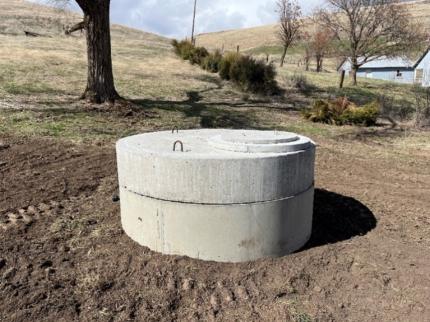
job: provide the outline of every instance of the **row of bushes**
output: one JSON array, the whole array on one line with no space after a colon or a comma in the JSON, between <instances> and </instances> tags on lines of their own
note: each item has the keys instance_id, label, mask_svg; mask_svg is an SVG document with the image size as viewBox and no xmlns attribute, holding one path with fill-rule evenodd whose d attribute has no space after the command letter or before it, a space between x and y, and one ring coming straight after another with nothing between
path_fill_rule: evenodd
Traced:
<instances>
[{"instance_id":1,"label":"row of bushes","mask_svg":"<svg viewBox=\"0 0 430 322\"><path fill-rule=\"evenodd\" d=\"M242 89L248 91L255 93L269 95L273 95L279 92L279 89L275 79L276 73L274 66L263 61L257 60L251 57L237 53L229 53L223 56L219 50L213 53L209 53L204 47L196 47L190 42L185 40L181 41L173 40L172 44L177 55L193 64L199 65L204 69L213 73L218 73L222 79L232 81Z\"/></svg>"},{"instance_id":2,"label":"row of bushes","mask_svg":"<svg viewBox=\"0 0 430 322\"><path fill-rule=\"evenodd\" d=\"M379 103L375 101L359 107L350 101L346 97L332 100L317 100L313 103L312 107L303 113L305 118L314 122L341 125L361 125L370 126L375 125L379 114Z\"/></svg>"},{"instance_id":3,"label":"row of bushes","mask_svg":"<svg viewBox=\"0 0 430 322\"><path fill-rule=\"evenodd\" d=\"M210 53L203 47L196 47L190 42L185 40L181 41L173 40L172 44L177 55L193 64L197 64L207 71L214 73L218 73L222 79L232 81L245 91L262 94L271 95L278 93L279 89L275 79L276 73L274 66L263 61L255 59L251 57L237 53L229 53L222 55L220 51ZM345 97L332 100L316 100L310 109L305 110L303 114L305 118L314 122L341 125L361 125L370 126L375 125L379 114L379 104L377 101L361 106L357 106ZM301 91L311 91L312 89L305 78L297 76L293 76L292 80Z\"/></svg>"}]
</instances>

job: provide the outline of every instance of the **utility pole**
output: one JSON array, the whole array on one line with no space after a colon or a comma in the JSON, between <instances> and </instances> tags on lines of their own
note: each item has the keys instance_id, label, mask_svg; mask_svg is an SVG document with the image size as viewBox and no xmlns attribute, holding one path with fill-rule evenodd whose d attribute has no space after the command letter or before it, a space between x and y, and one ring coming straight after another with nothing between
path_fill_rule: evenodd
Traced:
<instances>
[{"instance_id":1,"label":"utility pole","mask_svg":"<svg viewBox=\"0 0 430 322\"><path fill-rule=\"evenodd\" d=\"M194 0L194 8L193 17L192 30L191 41L194 46L195 44L195 39L194 34L195 28L195 24L196 10L197 0Z\"/></svg>"}]
</instances>

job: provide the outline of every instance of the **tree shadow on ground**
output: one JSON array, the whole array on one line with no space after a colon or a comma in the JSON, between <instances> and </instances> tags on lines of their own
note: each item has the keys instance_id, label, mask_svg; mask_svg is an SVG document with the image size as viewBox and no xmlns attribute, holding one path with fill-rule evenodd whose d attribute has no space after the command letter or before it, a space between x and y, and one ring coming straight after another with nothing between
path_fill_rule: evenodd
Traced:
<instances>
[{"instance_id":1,"label":"tree shadow on ground","mask_svg":"<svg viewBox=\"0 0 430 322\"><path fill-rule=\"evenodd\" d=\"M183 112L185 117L199 117L201 127L206 128L219 128L223 127L228 128L244 128L255 127L256 120L253 114L248 111L241 110L238 108L255 107L252 103L240 102L211 102L203 101L202 93L213 90L213 88L202 91L186 91L187 99L181 101L137 99L131 101L137 106L145 110L158 109Z\"/></svg>"},{"instance_id":2,"label":"tree shadow on ground","mask_svg":"<svg viewBox=\"0 0 430 322\"><path fill-rule=\"evenodd\" d=\"M385 114L388 113L392 118L404 120L410 117L414 112L414 102L405 98L394 97L393 93L397 90L395 86L384 84L374 84L370 85L368 84L363 86L348 86L341 89L334 87L329 87L325 89L325 92L330 95L341 97L346 96L351 101L359 105L364 105L376 101L380 102L385 97L385 101L389 103L386 107L387 110Z\"/></svg>"},{"instance_id":3,"label":"tree shadow on ground","mask_svg":"<svg viewBox=\"0 0 430 322\"><path fill-rule=\"evenodd\" d=\"M375 92L370 89L365 87L361 87L357 86L358 87L345 87L340 89L336 87L331 87L327 88L327 92L336 96L345 96L351 101L357 104L362 105L366 104L375 100L379 97Z\"/></svg>"},{"instance_id":4,"label":"tree shadow on ground","mask_svg":"<svg viewBox=\"0 0 430 322\"><path fill-rule=\"evenodd\" d=\"M332 244L350 239L356 236L361 236L365 235L376 227L377 221L370 209L360 202L353 198L345 196L322 189L315 189L315 196L312 235L308 242L301 251L308 249L328 244Z\"/></svg>"},{"instance_id":5,"label":"tree shadow on ground","mask_svg":"<svg viewBox=\"0 0 430 322\"><path fill-rule=\"evenodd\" d=\"M396 127L385 124L379 124L379 126L370 128L362 127L364 128L358 128L357 132L351 133L341 134L337 136L338 139L343 140L354 140L366 142L368 140L372 140L380 138L385 139L393 139L401 137L404 137L407 132L406 130L400 127Z\"/></svg>"}]
</instances>

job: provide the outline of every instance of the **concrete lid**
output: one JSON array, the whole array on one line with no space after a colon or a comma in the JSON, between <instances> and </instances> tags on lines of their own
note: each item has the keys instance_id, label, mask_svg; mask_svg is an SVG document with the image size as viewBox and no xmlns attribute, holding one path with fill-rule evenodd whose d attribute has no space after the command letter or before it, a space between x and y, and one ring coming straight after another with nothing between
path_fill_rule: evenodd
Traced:
<instances>
[{"instance_id":1,"label":"concrete lid","mask_svg":"<svg viewBox=\"0 0 430 322\"><path fill-rule=\"evenodd\" d=\"M117 152L118 170L120 186L139 195L164 200L203 204L234 204L270 201L294 196L308 189L314 182L314 172L315 145L309 138L286 132L234 130L209 129L211 130L189 130L176 132L168 131L143 134L122 139L117 144ZM176 152L172 149L176 141Z\"/></svg>"},{"instance_id":2,"label":"concrete lid","mask_svg":"<svg viewBox=\"0 0 430 322\"><path fill-rule=\"evenodd\" d=\"M245 130L239 131L232 131L226 132L220 135L223 141L235 143L254 144L275 144L293 142L298 140L300 138L294 133L274 131L267 131Z\"/></svg>"},{"instance_id":3,"label":"concrete lid","mask_svg":"<svg viewBox=\"0 0 430 322\"><path fill-rule=\"evenodd\" d=\"M312 143L308 138L299 136L296 134L287 132L269 131L258 131L240 130L242 131L227 132L214 136L209 139L209 144L213 147L217 149L235 152L250 153L288 153L308 149Z\"/></svg>"},{"instance_id":4,"label":"concrete lid","mask_svg":"<svg viewBox=\"0 0 430 322\"><path fill-rule=\"evenodd\" d=\"M135 153L148 153L160 155L167 157L193 159L218 158L233 159L266 157L270 157L269 153L275 156L279 154L291 153L308 149L312 147L313 143L309 138L292 133L276 131L236 130L214 129L204 129L200 130L188 130L176 132L166 131L142 134L122 139L118 142L118 146L127 146L127 150L134 150ZM175 152L173 149L175 142L177 142L175 146Z\"/></svg>"}]
</instances>

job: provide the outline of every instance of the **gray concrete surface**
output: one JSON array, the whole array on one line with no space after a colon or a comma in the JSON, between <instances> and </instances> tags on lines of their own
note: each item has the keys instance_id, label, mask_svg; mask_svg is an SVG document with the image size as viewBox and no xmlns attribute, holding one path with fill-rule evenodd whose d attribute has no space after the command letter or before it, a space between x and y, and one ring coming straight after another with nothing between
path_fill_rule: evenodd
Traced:
<instances>
[{"instance_id":1,"label":"gray concrete surface","mask_svg":"<svg viewBox=\"0 0 430 322\"><path fill-rule=\"evenodd\" d=\"M285 198L306 190L312 185L314 178L315 145L308 139L299 135L295 141L280 143L278 149L287 149L292 152L237 152L216 147L220 134L242 138L247 131L231 130L190 130L177 133L166 132L150 133L120 140L117 145L119 180L120 185L138 194L165 200L206 204L231 204L269 201ZM185 152L172 152L173 143L180 139L184 145ZM235 145L255 148L255 144L237 143ZM282 136L283 131L277 134L270 132L274 137ZM265 147L278 144L260 144ZM251 135L255 136L256 131L250 131Z\"/></svg>"},{"instance_id":2,"label":"gray concrete surface","mask_svg":"<svg viewBox=\"0 0 430 322\"><path fill-rule=\"evenodd\" d=\"M297 196L268 202L230 205L210 205L165 201L146 197L121 189L121 202L122 224L125 231L134 241L153 250L164 254L179 255L185 255L193 258L223 262L240 262L256 260L262 258L284 256L300 248L307 242L311 235L314 187L311 188Z\"/></svg>"},{"instance_id":3,"label":"gray concrete surface","mask_svg":"<svg viewBox=\"0 0 430 322\"><path fill-rule=\"evenodd\" d=\"M238 262L285 255L303 246L310 236L312 221L315 145L310 139L293 133L268 131L222 130L188 130L177 133L167 132L150 133L122 139L117 144L117 152L122 224L126 233L137 242L154 250L167 254L185 255L196 258L228 262ZM173 143L179 140L177 150L173 152ZM184 149L181 153L181 142Z\"/></svg>"}]
</instances>

